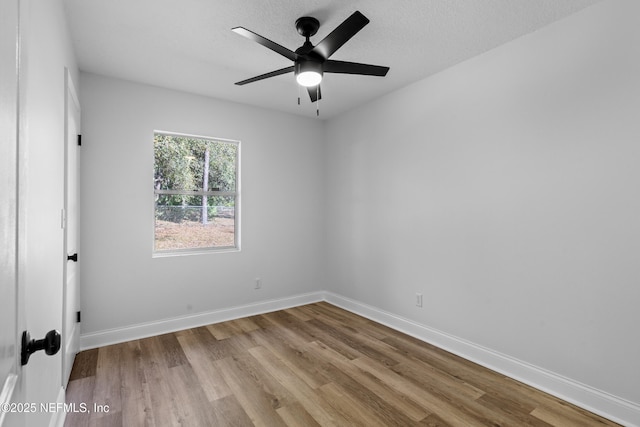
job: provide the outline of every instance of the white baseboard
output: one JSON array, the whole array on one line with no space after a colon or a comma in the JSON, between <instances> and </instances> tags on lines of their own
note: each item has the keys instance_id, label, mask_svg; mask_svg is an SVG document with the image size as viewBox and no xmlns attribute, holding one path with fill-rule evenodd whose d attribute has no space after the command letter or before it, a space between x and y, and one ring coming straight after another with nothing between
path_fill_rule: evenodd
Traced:
<instances>
[{"instance_id":1,"label":"white baseboard","mask_svg":"<svg viewBox=\"0 0 640 427\"><path fill-rule=\"evenodd\" d=\"M80 340L80 349L84 350L191 328L279 310L320 301L324 301L387 326L434 345L459 356L562 399L597 414L628 427L640 427L640 404L634 403L509 356L380 309L331 292L315 292L290 297L265 301L192 315L167 319L81 335Z\"/></svg>"},{"instance_id":2,"label":"white baseboard","mask_svg":"<svg viewBox=\"0 0 640 427\"><path fill-rule=\"evenodd\" d=\"M313 292L284 298L268 300L250 304L173 318L164 319L157 321L138 324L80 335L80 351L124 342L206 325L279 310L324 300L324 292Z\"/></svg>"},{"instance_id":3,"label":"white baseboard","mask_svg":"<svg viewBox=\"0 0 640 427\"><path fill-rule=\"evenodd\" d=\"M429 343L471 361L550 394L611 420L629 427L640 427L640 405L626 400L506 355L396 315L348 298L329 292L324 292L325 301L344 309Z\"/></svg>"}]
</instances>

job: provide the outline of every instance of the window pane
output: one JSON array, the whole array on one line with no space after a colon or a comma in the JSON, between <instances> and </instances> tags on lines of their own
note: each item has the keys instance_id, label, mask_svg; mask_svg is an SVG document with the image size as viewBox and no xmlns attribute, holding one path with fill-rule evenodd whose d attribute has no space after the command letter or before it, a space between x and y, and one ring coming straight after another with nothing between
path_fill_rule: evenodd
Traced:
<instances>
[{"instance_id":1,"label":"window pane","mask_svg":"<svg viewBox=\"0 0 640 427\"><path fill-rule=\"evenodd\" d=\"M208 191L236 191L237 153L238 145L233 143L216 142L208 145L209 152L209 168Z\"/></svg>"},{"instance_id":2,"label":"window pane","mask_svg":"<svg viewBox=\"0 0 640 427\"><path fill-rule=\"evenodd\" d=\"M155 250L161 251L166 250L219 247L235 247L235 196L192 196L156 195L155 241Z\"/></svg>"},{"instance_id":3,"label":"window pane","mask_svg":"<svg viewBox=\"0 0 640 427\"><path fill-rule=\"evenodd\" d=\"M175 190L194 191L206 189L208 191L236 191L237 157L238 147L236 143L228 142L223 142L201 138L161 134L156 133L154 139L154 189L159 190Z\"/></svg>"}]
</instances>

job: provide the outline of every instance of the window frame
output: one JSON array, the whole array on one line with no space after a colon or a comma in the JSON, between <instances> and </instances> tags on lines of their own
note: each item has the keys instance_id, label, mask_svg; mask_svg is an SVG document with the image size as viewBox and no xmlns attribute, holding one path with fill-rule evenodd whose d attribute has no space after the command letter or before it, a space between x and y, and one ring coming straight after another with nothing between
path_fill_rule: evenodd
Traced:
<instances>
[{"instance_id":1,"label":"window frame","mask_svg":"<svg viewBox=\"0 0 640 427\"><path fill-rule=\"evenodd\" d=\"M236 140L184 133L170 131L154 130L152 141L155 140L155 135L161 135L173 137L179 137L205 140L213 142L232 144L236 145L235 167L236 173L236 179L235 192L231 191L211 191L197 190L193 191L183 190L157 190L153 187L152 224L152 258L177 256L209 254L214 253L239 252L241 249L241 196L241 140ZM156 249L156 195L218 196L234 197L234 246L217 246L176 249ZM153 148L152 169L155 162L155 148Z\"/></svg>"}]
</instances>

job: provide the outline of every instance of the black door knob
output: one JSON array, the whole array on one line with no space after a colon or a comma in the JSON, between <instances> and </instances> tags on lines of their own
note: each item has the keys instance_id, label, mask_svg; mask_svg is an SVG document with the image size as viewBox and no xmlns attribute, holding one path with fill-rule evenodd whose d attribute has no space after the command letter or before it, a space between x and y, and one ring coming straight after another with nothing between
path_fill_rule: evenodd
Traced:
<instances>
[{"instance_id":1,"label":"black door knob","mask_svg":"<svg viewBox=\"0 0 640 427\"><path fill-rule=\"evenodd\" d=\"M43 349L47 355L54 355L59 351L61 344L61 337L59 332L55 330L51 330L46 335L44 339L36 340L30 338L30 334L26 331L23 332L22 339L21 364L24 365L28 363L30 355L35 352Z\"/></svg>"}]
</instances>

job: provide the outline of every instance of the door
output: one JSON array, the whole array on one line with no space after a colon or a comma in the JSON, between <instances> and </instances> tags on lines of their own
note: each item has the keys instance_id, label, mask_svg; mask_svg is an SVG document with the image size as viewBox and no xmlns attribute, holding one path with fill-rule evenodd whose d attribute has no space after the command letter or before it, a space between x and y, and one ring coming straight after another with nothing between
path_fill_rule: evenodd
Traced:
<instances>
[{"instance_id":1,"label":"door","mask_svg":"<svg viewBox=\"0 0 640 427\"><path fill-rule=\"evenodd\" d=\"M78 276L79 252L78 248L79 210L79 153L80 107L76 91L69 71L65 69L65 172L64 193L65 225L63 259L63 309L64 317L63 326L62 387L66 388L73 364L74 359L79 349L79 327L80 297Z\"/></svg>"},{"instance_id":2,"label":"door","mask_svg":"<svg viewBox=\"0 0 640 427\"><path fill-rule=\"evenodd\" d=\"M19 21L18 0L0 0L0 406L0 426L25 426L25 412L11 411L13 405L17 405L24 401L25 389L19 357L20 342L19 337L24 313L22 300L18 294L18 195L18 67L16 58L18 54L18 25Z\"/></svg>"},{"instance_id":3,"label":"door","mask_svg":"<svg viewBox=\"0 0 640 427\"><path fill-rule=\"evenodd\" d=\"M64 402L64 391L61 386L61 359L58 353L63 316L63 279L61 263L63 244L60 216L63 206L63 158L62 153L63 101L62 76L57 80L48 78L59 73L41 65L51 63L49 36L56 31L56 21L51 21L51 10L61 5L57 2L29 2L22 0L0 0L0 427L13 427L59 425L64 418L64 411L58 409L57 403Z\"/></svg>"}]
</instances>

